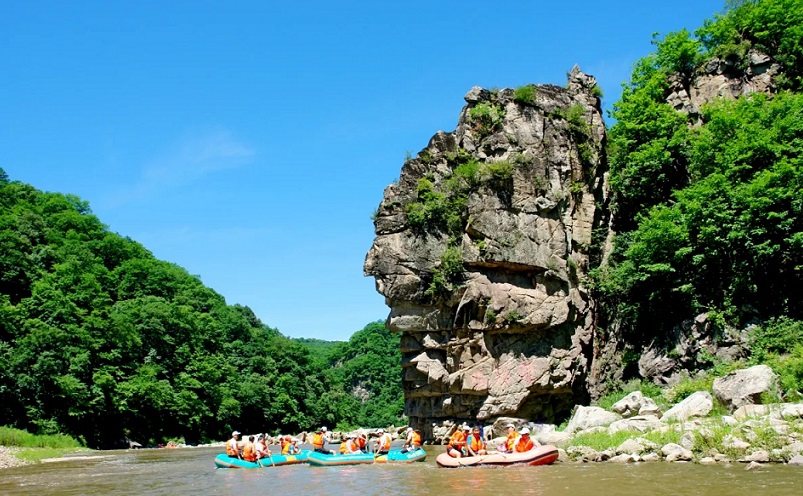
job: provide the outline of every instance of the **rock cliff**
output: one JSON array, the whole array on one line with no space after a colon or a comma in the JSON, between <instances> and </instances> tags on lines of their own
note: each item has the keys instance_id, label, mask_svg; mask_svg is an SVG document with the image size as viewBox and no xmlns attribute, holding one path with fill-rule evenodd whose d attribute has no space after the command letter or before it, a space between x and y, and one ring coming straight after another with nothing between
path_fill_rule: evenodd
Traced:
<instances>
[{"instance_id":1,"label":"rock cliff","mask_svg":"<svg viewBox=\"0 0 803 496\"><path fill-rule=\"evenodd\" d=\"M404 163L398 182L388 186L375 217L376 238L365 260L364 273L374 278L390 309L388 328L401 334L406 414L429 438L432 426L446 420L479 420L485 423L510 415L546 422L569 413L574 405L588 399L586 382L594 349L594 307L584 284L589 266L599 263L601 243L608 234L607 191L604 149L605 132L595 80L574 67L565 88L545 85L490 91L476 87L468 91L455 131L435 133L427 147Z\"/></svg>"}]
</instances>

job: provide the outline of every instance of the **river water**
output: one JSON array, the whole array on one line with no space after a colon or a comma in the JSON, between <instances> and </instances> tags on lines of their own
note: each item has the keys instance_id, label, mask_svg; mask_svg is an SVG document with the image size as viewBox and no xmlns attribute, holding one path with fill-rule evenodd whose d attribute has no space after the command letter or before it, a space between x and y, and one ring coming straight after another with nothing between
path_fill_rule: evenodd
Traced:
<instances>
[{"instance_id":1,"label":"river water","mask_svg":"<svg viewBox=\"0 0 803 496\"><path fill-rule=\"evenodd\" d=\"M215 494L236 496L269 494L288 495L459 495L471 493L500 495L515 494L584 496L592 494L626 496L663 495L703 495L708 496L741 495L762 496L803 494L803 468L771 464L748 472L743 464L704 466L693 464L657 462L624 465L607 463L557 463L551 466L533 467L526 466L444 469L436 467L435 458L444 447L427 447L427 461L410 464L385 464L330 467L315 467L304 464L260 469L217 469L212 461L221 448L198 448L110 451L92 453L99 458L85 458L0 470L0 495L211 495Z\"/></svg>"}]
</instances>

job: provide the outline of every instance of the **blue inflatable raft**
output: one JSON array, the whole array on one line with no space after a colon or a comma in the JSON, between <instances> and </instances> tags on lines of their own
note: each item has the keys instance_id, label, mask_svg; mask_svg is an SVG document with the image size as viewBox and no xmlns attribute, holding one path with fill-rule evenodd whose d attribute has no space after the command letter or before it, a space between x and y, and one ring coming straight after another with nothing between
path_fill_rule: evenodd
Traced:
<instances>
[{"instance_id":1,"label":"blue inflatable raft","mask_svg":"<svg viewBox=\"0 0 803 496\"><path fill-rule=\"evenodd\" d=\"M251 462L231 457L225 454L219 454L215 459L215 465L219 468L268 468L301 463L306 463L311 452L310 450L303 450L298 455L290 455L274 454L268 458L264 458L258 462Z\"/></svg>"},{"instance_id":2,"label":"blue inflatable raft","mask_svg":"<svg viewBox=\"0 0 803 496\"><path fill-rule=\"evenodd\" d=\"M308 459L309 464L315 466L331 466L382 463L409 463L426 460L426 454L424 449L420 447L410 451L396 450L391 450L385 455L380 455L376 456L372 453L346 454L325 454L317 452L310 453Z\"/></svg>"}]
</instances>

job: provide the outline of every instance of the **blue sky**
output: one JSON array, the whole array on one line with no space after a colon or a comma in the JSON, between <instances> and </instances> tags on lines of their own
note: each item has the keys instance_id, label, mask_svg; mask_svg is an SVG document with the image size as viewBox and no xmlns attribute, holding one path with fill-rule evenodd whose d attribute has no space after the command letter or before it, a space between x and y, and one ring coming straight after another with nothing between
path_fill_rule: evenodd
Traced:
<instances>
[{"instance_id":1,"label":"blue sky","mask_svg":"<svg viewBox=\"0 0 803 496\"><path fill-rule=\"evenodd\" d=\"M697 28L723 8L723 0L647 1L406 1L402 2L324 1L20 1L4 0L0 24L0 165L10 177L44 190L79 195L111 230L141 242L159 258L181 265L232 303L248 305L263 322L288 336L343 340L372 321L385 319L389 311L370 278L362 276L362 263L374 237L371 215L381 200L384 187L397 178L406 154L419 152L437 130L453 131L466 93L472 86L515 87L530 83L566 84L566 74L575 64L598 79L607 109L619 96L621 83L629 78L633 62L651 52L651 35Z\"/></svg>"}]
</instances>

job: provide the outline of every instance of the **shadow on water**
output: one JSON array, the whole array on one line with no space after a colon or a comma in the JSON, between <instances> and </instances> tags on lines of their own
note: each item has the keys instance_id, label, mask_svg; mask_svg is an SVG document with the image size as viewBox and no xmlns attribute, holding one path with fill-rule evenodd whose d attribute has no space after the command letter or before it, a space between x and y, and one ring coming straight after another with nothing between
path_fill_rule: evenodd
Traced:
<instances>
[{"instance_id":1,"label":"shadow on water","mask_svg":"<svg viewBox=\"0 0 803 496\"><path fill-rule=\"evenodd\" d=\"M560 495L608 494L625 496L662 495L672 496L685 495L721 496L737 494L776 495L799 495L803 486L803 469L772 465L749 471L742 464L710 466L662 462L625 465L565 463L544 467L491 467L448 469L437 468L434 460L444 447L427 447L428 457L426 462L399 465L389 464L319 467L296 465L251 470L231 469L216 469L213 461L220 448L197 448L98 452L99 458L85 458L0 470L0 495L108 495L112 494L161 495L215 494L240 496L244 494L409 495L513 494Z\"/></svg>"}]
</instances>

